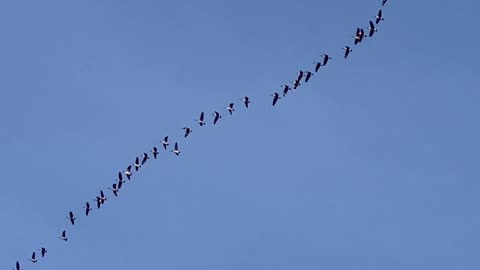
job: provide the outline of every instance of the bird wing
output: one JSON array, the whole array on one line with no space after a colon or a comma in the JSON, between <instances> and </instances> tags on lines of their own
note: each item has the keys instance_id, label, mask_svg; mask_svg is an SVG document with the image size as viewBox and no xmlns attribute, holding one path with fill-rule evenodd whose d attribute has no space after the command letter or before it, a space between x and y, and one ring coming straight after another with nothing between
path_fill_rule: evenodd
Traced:
<instances>
[{"instance_id":1,"label":"bird wing","mask_svg":"<svg viewBox=\"0 0 480 270\"><path fill-rule=\"evenodd\" d=\"M200 116L200 121L202 121L203 123L204 117L204 112L202 112Z\"/></svg>"}]
</instances>

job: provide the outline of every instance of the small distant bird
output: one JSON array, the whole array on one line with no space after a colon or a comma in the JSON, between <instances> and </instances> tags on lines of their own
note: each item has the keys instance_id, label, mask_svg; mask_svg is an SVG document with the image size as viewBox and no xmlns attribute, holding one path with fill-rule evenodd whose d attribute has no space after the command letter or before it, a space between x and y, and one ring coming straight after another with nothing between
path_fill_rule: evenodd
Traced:
<instances>
[{"instance_id":1,"label":"small distant bird","mask_svg":"<svg viewBox=\"0 0 480 270\"><path fill-rule=\"evenodd\" d=\"M164 138L161 143L162 143L163 146L166 151L167 149L168 144L169 146L168 137L167 135L165 138L164 136Z\"/></svg>"},{"instance_id":2,"label":"small distant bird","mask_svg":"<svg viewBox=\"0 0 480 270\"><path fill-rule=\"evenodd\" d=\"M74 224L74 222L76 218L71 210L69 213L69 216L67 217L70 221L72 224L73 226Z\"/></svg>"},{"instance_id":3,"label":"small distant bird","mask_svg":"<svg viewBox=\"0 0 480 270\"><path fill-rule=\"evenodd\" d=\"M66 236L66 232L64 229L60 237L58 237L62 240L67 241L68 239L67 234Z\"/></svg>"},{"instance_id":4,"label":"small distant bird","mask_svg":"<svg viewBox=\"0 0 480 270\"><path fill-rule=\"evenodd\" d=\"M154 159L157 159L157 155L159 154L157 147L154 146L152 150L151 151L154 156Z\"/></svg>"},{"instance_id":5,"label":"small distant bird","mask_svg":"<svg viewBox=\"0 0 480 270\"><path fill-rule=\"evenodd\" d=\"M104 194L103 190L100 190L100 195L101 203L104 204L107 199L105 195Z\"/></svg>"},{"instance_id":6,"label":"small distant bird","mask_svg":"<svg viewBox=\"0 0 480 270\"><path fill-rule=\"evenodd\" d=\"M214 118L214 120L213 124L215 125L217 122L221 117L221 116L216 110L213 114Z\"/></svg>"},{"instance_id":7,"label":"small distant bird","mask_svg":"<svg viewBox=\"0 0 480 270\"><path fill-rule=\"evenodd\" d=\"M179 146L178 148L178 143L176 142L174 146L174 150L171 151L178 156L180 153Z\"/></svg>"},{"instance_id":8,"label":"small distant bird","mask_svg":"<svg viewBox=\"0 0 480 270\"><path fill-rule=\"evenodd\" d=\"M40 249L39 250L41 253L42 258L46 256L45 255L47 252L46 248L43 247Z\"/></svg>"},{"instance_id":9,"label":"small distant bird","mask_svg":"<svg viewBox=\"0 0 480 270\"><path fill-rule=\"evenodd\" d=\"M185 134L184 137L186 138L192 131L192 129L188 127L184 127L183 129L185 130Z\"/></svg>"},{"instance_id":10,"label":"small distant bird","mask_svg":"<svg viewBox=\"0 0 480 270\"><path fill-rule=\"evenodd\" d=\"M149 158L150 160L150 158L147 153L144 152L142 156L142 160L141 165L144 165Z\"/></svg>"},{"instance_id":11,"label":"small distant bird","mask_svg":"<svg viewBox=\"0 0 480 270\"><path fill-rule=\"evenodd\" d=\"M199 119L197 120L196 120L199 124L200 126L204 126L206 124L204 120L204 112L202 112Z\"/></svg>"},{"instance_id":12,"label":"small distant bird","mask_svg":"<svg viewBox=\"0 0 480 270\"><path fill-rule=\"evenodd\" d=\"M131 169L131 165L130 165L126 168L128 169L124 172L127 177L128 180L131 180L131 176L132 174Z\"/></svg>"},{"instance_id":13,"label":"small distant bird","mask_svg":"<svg viewBox=\"0 0 480 270\"><path fill-rule=\"evenodd\" d=\"M323 58L323 62L322 66L325 66L331 58L328 54L325 54L321 55L325 58Z\"/></svg>"},{"instance_id":14,"label":"small distant bird","mask_svg":"<svg viewBox=\"0 0 480 270\"><path fill-rule=\"evenodd\" d=\"M346 47L342 48L345 52L344 55L345 60L347 58L349 54L352 50L349 46L344 46Z\"/></svg>"},{"instance_id":15,"label":"small distant bird","mask_svg":"<svg viewBox=\"0 0 480 270\"><path fill-rule=\"evenodd\" d=\"M96 196L96 200L95 200L97 204L97 208L100 209L102 203L102 199L98 196Z\"/></svg>"},{"instance_id":16,"label":"small distant bird","mask_svg":"<svg viewBox=\"0 0 480 270\"><path fill-rule=\"evenodd\" d=\"M33 252L31 258L28 259L33 263L36 263L37 261L35 252Z\"/></svg>"},{"instance_id":17,"label":"small distant bird","mask_svg":"<svg viewBox=\"0 0 480 270\"><path fill-rule=\"evenodd\" d=\"M378 31L375 27L374 23L373 23L370 19L368 28L369 30L369 35L367 36L371 37L375 34L374 33Z\"/></svg>"},{"instance_id":18,"label":"small distant bird","mask_svg":"<svg viewBox=\"0 0 480 270\"><path fill-rule=\"evenodd\" d=\"M296 80L292 82L293 84L293 89L295 90L301 85L300 82L301 81Z\"/></svg>"},{"instance_id":19,"label":"small distant bird","mask_svg":"<svg viewBox=\"0 0 480 270\"><path fill-rule=\"evenodd\" d=\"M226 108L228 112L232 115L233 111L235 111L234 108L234 103L230 103Z\"/></svg>"},{"instance_id":20,"label":"small distant bird","mask_svg":"<svg viewBox=\"0 0 480 270\"><path fill-rule=\"evenodd\" d=\"M136 171L138 171L138 169L142 166L140 164L139 157L136 157L134 165Z\"/></svg>"},{"instance_id":21,"label":"small distant bird","mask_svg":"<svg viewBox=\"0 0 480 270\"><path fill-rule=\"evenodd\" d=\"M20 264L17 260L15 270L22 270L20 266Z\"/></svg>"},{"instance_id":22,"label":"small distant bird","mask_svg":"<svg viewBox=\"0 0 480 270\"><path fill-rule=\"evenodd\" d=\"M384 20L382 13L382 12L381 8L378 12L377 16L375 16L376 20L376 22L375 20L376 24L379 24L380 21Z\"/></svg>"},{"instance_id":23,"label":"small distant bird","mask_svg":"<svg viewBox=\"0 0 480 270\"><path fill-rule=\"evenodd\" d=\"M357 28L355 36L353 36L354 38L354 44L357 45L359 43L361 43L365 35L364 30L360 28Z\"/></svg>"},{"instance_id":24,"label":"small distant bird","mask_svg":"<svg viewBox=\"0 0 480 270\"><path fill-rule=\"evenodd\" d=\"M112 188L109 188L113 193L115 196L116 197L118 196L117 193L119 190L117 187L117 185L115 182L112 186Z\"/></svg>"},{"instance_id":25,"label":"small distant bird","mask_svg":"<svg viewBox=\"0 0 480 270\"><path fill-rule=\"evenodd\" d=\"M386 6L385 5L387 1L388 0L382 0L382 6Z\"/></svg>"},{"instance_id":26,"label":"small distant bird","mask_svg":"<svg viewBox=\"0 0 480 270\"><path fill-rule=\"evenodd\" d=\"M285 97L291 89L288 85L282 85L283 89L283 97Z\"/></svg>"},{"instance_id":27,"label":"small distant bird","mask_svg":"<svg viewBox=\"0 0 480 270\"><path fill-rule=\"evenodd\" d=\"M306 71L305 79L305 83L306 81L307 83L313 74L312 72L308 71Z\"/></svg>"},{"instance_id":28,"label":"small distant bird","mask_svg":"<svg viewBox=\"0 0 480 270\"><path fill-rule=\"evenodd\" d=\"M86 206L82 208L86 209L85 210L86 217L87 216L88 216L90 211L93 209L91 208L89 202L86 202Z\"/></svg>"},{"instance_id":29,"label":"small distant bird","mask_svg":"<svg viewBox=\"0 0 480 270\"><path fill-rule=\"evenodd\" d=\"M314 62L315 66L315 72L319 72L318 71L322 65L320 62Z\"/></svg>"},{"instance_id":30,"label":"small distant bird","mask_svg":"<svg viewBox=\"0 0 480 270\"><path fill-rule=\"evenodd\" d=\"M303 79L304 71L301 70L298 72L297 81L301 81L302 77Z\"/></svg>"},{"instance_id":31,"label":"small distant bird","mask_svg":"<svg viewBox=\"0 0 480 270\"><path fill-rule=\"evenodd\" d=\"M242 100L244 103L246 107L247 108L248 108L250 101L249 97L247 96L245 96Z\"/></svg>"},{"instance_id":32,"label":"small distant bird","mask_svg":"<svg viewBox=\"0 0 480 270\"><path fill-rule=\"evenodd\" d=\"M273 94L272 93L273 99L272 106L276 106L275 105L280 98L279 94L276 92Z\"/></svg>"}]
</instances>

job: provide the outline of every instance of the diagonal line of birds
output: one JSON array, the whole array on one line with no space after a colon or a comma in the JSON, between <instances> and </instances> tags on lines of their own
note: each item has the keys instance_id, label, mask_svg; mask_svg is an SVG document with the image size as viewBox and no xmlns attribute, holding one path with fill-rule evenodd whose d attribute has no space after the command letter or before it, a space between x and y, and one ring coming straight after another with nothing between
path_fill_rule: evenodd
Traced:
<instances>
[{"instance_id":1,"label":"diagonal line of birds","mask_svg":"<svg viewBox=\"0 0 480 270\"><path fill-rule=\"evenodd\" d=\"M315 73L319 72L321 68L327 65L332 58L327 54L321 54L321 59L312 63L314 64L313 71L299 71L295 80L291 81L292 85L281 85L282 89L281 95L277 92L272 93L272 106L275 106L279 100L287 96L290 91L294 91L303 84L308 82ZM115 183L107 189L112 190L112 194L116 197L126 181L124 177L130 181L133 175L133 170L138 171L150 158L149 153L145 152L139 157L137 156L134 163L127 166L126 170L122 172L118 172L118 176ZM375 26L385 19L380 8L373 22L371 19L367 27L368 35L363 28L357 28L354 37L354 45L358 45L367 37L371 38L378 30ZM102 189L99 195L94 199L97 209L100 209L107 199ZM202 127L206 125L205 114L206 113L202 112L195 121ZM87 200L83 208L85 216L89 217L89 213L94 209ZM168 151L170 145L169 136L165 136L161 142L165 151ZM77 218L72 210L66 217L73 227ZM349 45L342 48L343 52L343 58L347 59L352 51L353 51ZM178 156L181 154L178 142L175 142L173 148L169 151ZM225 109L231 116L235 111L235 103L229 103ZM213 125L217 124L222 117L218 111L214 111L213 116ZM240 99L243 103L247 110L251 101L247 95ZM149 152L153 155L153 159L156 159L160 153L156 145ZM67 230L63 230L58 238L63 241L68 242ZM184 138L187 138L193 131L191 127L184 127ZM42 258L46 257L47 250L44 246L37 250ZM31 263L37 263L38 261L35 251L28 259ZM13 270L22 270L21 263L17 261ZM382 0L381 5L384 7L388 0Z\"/></svg>"}]
</instances>

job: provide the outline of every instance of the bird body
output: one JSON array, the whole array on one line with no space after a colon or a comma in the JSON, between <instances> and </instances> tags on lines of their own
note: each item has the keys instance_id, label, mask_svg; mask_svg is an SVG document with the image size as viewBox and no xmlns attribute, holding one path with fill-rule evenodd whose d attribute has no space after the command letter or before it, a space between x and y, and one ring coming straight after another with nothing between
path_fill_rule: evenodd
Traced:
<instances>
[{"instance_id":1,"label":"bird body","mask_svg":"<svg viewBox=\"0 0 480 270\"><path fill-rule=\"evenodd\" d=\"M197 120L196 120L199 124L200 126L204 126L206 124L204 120L204 112L202 112L199 119Z\"/></svg>"},{"instance_id":2,"label":"bird body","mask_svg":"<svg viewBox=\"0 0 480 270\"><path fill-rule=\"evenodd\" d=\"M213 114L214 118L214 120L213 124L215 125L217 122L221 117L221 116L216 110Z\"/></svg>"},{"instance_id":3,"label":"bird body","mask_svg":"<svg viewBox=\"0 0 480 270\"><path fill-rule=\"evenodd\" d=\"M226 108L228 112L232 115L234 110L234 103L230 103Z\"/></svg>"},{"instance_id":4,"label":"bird body","mask_svg":"<svg viewBox=\"0 0 480 270\"><path fill-rule=\"evenodd\" d=\"M166 151L167 149L168 144L169 146L168 137L167 135L165 138L164 136L164 138L161 143L162 143L163 146Z\"/></svg>"},{"instance_id":5,"label":"bird body","mask_svg":"<svg viewBox=\"0 0 480 270\"><path fill-rule=\"evenodd\" d=\"M245 96L242 100L244 103L246 107L247 109L250 103L250 100L248 96Z\"/></svg>"},{"instance_id":6,"label":"bird body","mask_svg":"<svg viewBox=\"0 0 480 270\"><path fill-rule=\"evenodd\" d=\"M59 238L64 241L68 241L68 236L67 238L66 232L64 229L60 237Z\"/></svg>"},{"instance_id":7,"label":"bird body","mask_svg":"<svg viewBox=\"0 0 480 270\"><path fill-rule=\"evenodd\" d=\"M37 261L35 252L33 252L31 258L28 259L33 263L36 263Z\"/></svg>"},{"instance_id":8,"label":"bird body","mask_svg":"<svg viewBox=\"0 0 480 270\"><path fill-rule=\"evenodd\" d=\"M280 98L279 94L276 92L275 93L271 95L273 96L272 106L276 106L275 105Z\"/></svg>"},{"instance_id":9,"label":"bird body","mask_svg":"<svg viewBox=\"0 0 480 270\"><path fill-rule=\"evenodd\" d=\"M192 131L192 129L188 127L185 127L183 128L185 131L184 137L186 138Z\"/></svg>"},{"instance_id":10,"label":"bird body","mask_svg":"<svg viewBox=\"0 0 480 270\"><path fill-rule=\"evenodd\" d=\"M178 143L176 142L174 146L174 150L172 150L173 153L178 156L180 153L179 146L178 148Z\"/></svg>"}]
</instances>

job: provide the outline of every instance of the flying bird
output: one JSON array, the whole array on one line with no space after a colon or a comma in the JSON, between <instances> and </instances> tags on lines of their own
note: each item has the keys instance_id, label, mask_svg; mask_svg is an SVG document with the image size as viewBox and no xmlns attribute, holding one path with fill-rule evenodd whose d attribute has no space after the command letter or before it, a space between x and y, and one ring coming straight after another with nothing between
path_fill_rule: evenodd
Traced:
<instances>
[{"instance_id":1,"label":"flying bird","mask_svg":"<svg viewBox=\"0 0 480 270\"><path fill-rule=\"evenodd\" d=\"M374 33L378 31L375 27L374 23L373 23L370 19L368 28L369 30L369 35L367 36L371 37L375 34Z\"/></svg>"},{"instance_id":2,"label":"flying bird","mask_svg":"<svg viewBox=\"0 0 480 270\"><path fill-rule=\"evenodd\" d=\"M298 72L297 81L301 81L302 77L303 79L304 71L301 70Z\"/></svg>"},{"instance_id":3,"label":"flying bird","mask_svg":"<svg viewBox=\"0 0 480 270\"><path fill-rule=\"evenodd\" d=\"M192 129L188 127L184 127L183 129L185 130L185 134L184 137L186 138L192 131Z\"/></svg>"},{"instance_id":4,"label":"flying bird","mask_svg":"<svg viewBox=\"0 0 480 270\"><path fill-rule=\"evenodd\" d=\"M136 157L134 165L136 171L138 171L138 169L142 166L140 164L139 157Z\"/></svg>"},{"instance_id":5,"label":"flying bird","mask_svg":"<svg viewBox=\"0 0 480 270\"><path fill-rule=\"evenodd\" d=\"M242 100L244 103L246 107L247 108L248 108L250 101L249 97L247 96L245 96Z\"/></svg>"},{"instance_id":6,"label":"flying bird","mask_svg":"<svg viewBox=\"0 0 480 270\"><path fill-rule=\"evenodd\" d=\"M131 165L130 165L126 168L128 169L124 172L127 177L128 180L131 180L132 171L131 170Z\"/></svg>"},{"instance_id":7,"label":"flying bird","mask_svg":"<svg viewBox=\"0 0 480 270\"><path fill-rule=\"evenodd\" d=\"M20 264L17 260L15 270L22 270L20 266Z\"/></svg>"},{"instance_id":8,"label":"flying bird","mask_svg":"<svg viewBox=\"0 0 480 270\"><path fill-rule=\"evenodd\" d=\"M47 252L46 248L43 247L40 249L39 250L41 253L42 258L46 256L45 255Z\"/></svg>"},{"instance_id":9,"label":"flying bird","mask_svg":"<svg viewBox=\"0 0 480 270\"><path fill-rule=\"evenodd\" d=\"M344 46L346 47L342 48L345 52L344 55L345 60L347 58L349 54L352 50L349 46Z\"/></svg>"},{"instance_id":10,"label":"flying bird","mask_svg":"<svg viewBox=\"0 0 480 270\"><path fill-rule=\"evenodd\" d=\"M233 111L235 111L234 108L234 103L230 103L226 108L228 112L232 115Z\"/></svg>"},{"instance_id":11,"label":"flying bird","mask_svg":"<svg viewBox=\"0 0 480 270\"><path fill-rule=\"evenodd\" d=\"M86 217L87 216L88 216L90 211L93 209L91 208L89 202L86 202L86 206L82 208L86 209L85 210Z\"/></svg>"},{"instance_id":12,"label":"flying bird","mask_svg":"<svg viewBox=\"0 0 480 270\"><path fill-rule=\"evenodd\" d=\"M103 190L100 190L100 197L99 198L101 199L101 203L104 204L107 199L105 195L104 194Z\"/></svg>"},{"instance_id":13,"label":"flying bird","mask_svg":"<svg viewBox=\"0 0 480 270\"><path fill-rule=\"evenodd\" d=\"M291 88L287 85L282 85L283 89L283 97L285 97L288 93L289 90L290 92Z\"/></svg>"},{"instance_id":14,"label":"flying bird","mask_svg":"<svg viewBox=\"0 0 480 270\"><path fill-rule=\"evenodd\" d=\"M154 146L152 150L151 151L154 156L154 159L157 159L157 155L159 154L157 147Z\"/></svg>"},{"instance_id":15,"label":"flying bird","mask_svg":"<svg viewBox=\"0 0 480 270\"><path fill-rule=\"evenodd\" d=\"M66 236L66 232L64 229L60 237L59 238L64 241L67 241L68 239L67 234Z\"/></svg>"},{"instance_id":16,"label":"flying bird","mask_svg":"<svg viewBox=\"0 0 480 270\"><path fill-rule=\"evenodd\" d=\"M315 66L315 72L319 72L318 71L322 65L320 62L314 62Z\"/></svg>"},{"instance_id":17,"label":"flying bird","mask_svg":"<svg viewBox=\"0 0 480 270\"><path fill-rule=\"evenodd\" d=\"M279 94L276 92L270 96L273 96L273 99L272 106L276 106L275 105L280 98Z\"/></svg>"},{"instance_id":18,"label":"flying bird","mask_svg":"<svg viewBox=\"0 0 480 270\"><path fill-rule=\"evenodd\" d=\"M214 120L213 124L215 125L220 118L221 118L221 116L216 110L213 114L214 116Z\"/></svg>"},{"instance_id":19,"label":"flying bird","mask_svg":"<svg viewBox=\"0 0 480 270\"><path fill-rule=\"evenodd\" d=\"M36 263L37 261L35 252L33 252L31 258L28 259L33 263Z\"/></svg>"},{"instance_id":20,"label":"flying bird","mask_svg":"<svg viewBox=\"0 0 480 270\"><path fill-rule=\"evenodd\" d=\"M388 0L382 0L382 6L386 6L385 5L387 1Z\"/></svg>"},{"instance_id":21,"label":"flying bird","mask_svg":"<svg viewBox=\"0 0 480 270\"><path fill-rule=\"evenodd\" d=\"M74 224L74 222L76 218L71 210L69 213L69 216L67 217L70 221L72 224L73 226Z\"/></svg>"},{"instance_id":22,"label":"flying bird","mask_svg":"<svg viewBox=\"0 0 480 270\"><path fill-rule=\"evenodd\" d=\"M359 43L361 43L365 35L365 33L363 29L359 28L357 28L355 36L353 36L354 38L354 44L357 45Z\"/></svg>"},{"instance_id":23,"label":"flying bird","mask_svg":"<svg viewBox=\"0 0 480 270\"><path fill-rule=\"evenodd\" d=\"M167 146L169 145L168 138L168 136L167 136L161 141L163 142L161 142L165 150L167 150Z\"/></svg>"},{"instance_id":24,"label":"flying bird","mask_svg":"<svg viewBox=\"0 0 480 270\"><path fill-rule=\"evenodd\" d=\"M176 142L174 146L174 150L171 151L178 156L180 153L179 146L178 148L178 143Z\"/></svg>"},{"instance_id":25,"label":"flying bird","mask_svg":"<svg viewBox=\"0 0 480 270\"><path fill-rule=\"evenodd\" d=\"M301 81L296 80L292 82L293 84L293 89L295 90L301 85L300 82Z\"/></svg>"},{"instance_id":26,"label":"flying bird","mask_svg":"<svg viewBox=\"0 0 480 270\"><path fill-rule=\"evenodd\" d=\"M117 185L115 182L112 186L112 188L109 188L113 193L115 196L116 197L118 196L117 193L119 190L117 187Z\"/></svg>"},{"instance_id":27,"label":"flying bird","mask_svg":"<svg viewBox=\"0 0 480 270\"><path fill-rule=\"evenodd\" d=\"M141 165L144 165L149 158L150 160L150 158L147 153L144 152L142 156L143 157L142 160Z\"/></svg>"},{"instance_id":28,"label":"flying bird","mask_svg":"<svg viewBox=\"0 0 480 270\"><path fill-rule=\"evenodd\" d=\"M381 8L378 12L379 13L375 16L376 20L376 22L375 20L376 24L379 24L380 21L384 20L382 13L382 12Z\"/></svg>"},{"instance_id":29,"label":"flying bird","mask_svg":"<svg viewBox=\"0 0 480 270\"><path fill-rule=\"evenodd\" d=\"M96 200L95 200L97 204L97 208L100 209L102 203L102 199L98 196L96 196Z\"/></svg>"},{"instance_id":30,"label":"flying bird","mask_svg":"<svg viewBox=\"0 0 480 270\"><path fill-rule=\"evenodd\" d=\"M305 79L305 83L306 81L307 83L313 74L312 72L308 71L306 71Z\"/></svg>"},{"instance_id":31,"label":"flying bird","mask_svg":"<svg viewBox=\"0 0 480 270\"><path fill-rule=\"evenodd\" d=\"M196 120L199 124L200 126L204 126L206 124L204 120L204 112L202 112L199 119L197 120Z\"/></svg>"},{"instance_id":32,"label":"flying bird","mask_svg":"<svg viewBox=\"0 0 480 270\"><path fill-rule=\"evenodd\" d=\"M323 58L323 62L322 65L325 66L331 58L328 54L322 54Z\"/></svg>"}]
</instances>

